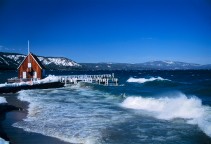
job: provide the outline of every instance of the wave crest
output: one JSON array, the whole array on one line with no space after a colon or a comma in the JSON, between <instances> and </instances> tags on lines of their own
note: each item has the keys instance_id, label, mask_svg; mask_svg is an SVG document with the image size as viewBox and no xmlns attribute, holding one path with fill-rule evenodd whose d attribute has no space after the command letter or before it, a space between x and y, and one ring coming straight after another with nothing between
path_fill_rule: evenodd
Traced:
<instances>
[{"instance_id":1,"label":"wave crest","mask_svg":"<svg viewBox=\"0 0 211 144\"><path fill-rule=\"evenodd\" d=\"M7 103L6 99L4 97L0 97L0 104L5 103Z\"/></svg>"},{"instance_id":2,"label":"wave crest","mask_svg":"<svg viewBox=\"0 0 211 144\"><path fill-rule=\"evenodd\" d=\"M128 79L127 82L140 83L150 82L155 81L170 81L170 80L162 78L163 77L158 77L144 78L134 78L132 77Z\"/></svg>"},{"instance_id":3,"label":"wave crest","mask_svg":"<svg viewBox=\"0 0 211 144\"><path fill-rule=\"evenodd\" d=\"M124 100L121 104L123 107L132 109L141 110L145 111L149 115L154 117L158 119L171 120L175 118L180 118L187 119L187 123L190 124L197 124L201 130L205 132L207 135L211 137L211 108L207 106L202 105L202 103L200 99L196 97L192 97L188 98L185 94L179 93L177 97L172 98L168 97L158 98L154 98L134 97L129 97Z\"/></svg>"},{"instance_id":4,"label":"wave crest","mask_svg":"<svg viewBox=\"0 0 211 144\"><path fill-rule=\"evenodd\" d=\"M9 141L5 141L4 139L0 138L0 144L9 144Z\"/></svg>"}]
</instances>

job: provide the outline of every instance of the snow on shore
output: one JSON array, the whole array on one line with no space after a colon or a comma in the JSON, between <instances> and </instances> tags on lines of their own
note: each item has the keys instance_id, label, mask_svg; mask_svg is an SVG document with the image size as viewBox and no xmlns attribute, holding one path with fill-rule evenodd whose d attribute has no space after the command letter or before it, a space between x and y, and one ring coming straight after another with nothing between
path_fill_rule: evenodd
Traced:
<instances>
[{"instance_id":1,"label":"snow on shore","mask_svg":"<svg viewBox=\"0 0 211 144\"><path fill-rule=\"evenodd\" d=\"M42 84L48 83L57 82L59 81L59 77L53 75L49 75L49 76L41 80L31 81L23 82L15 83L11 83L7 84L9 83L1 84L0 83L0 88L3 87L15 87L27 85Z\"/></svg>"}]
</instances>

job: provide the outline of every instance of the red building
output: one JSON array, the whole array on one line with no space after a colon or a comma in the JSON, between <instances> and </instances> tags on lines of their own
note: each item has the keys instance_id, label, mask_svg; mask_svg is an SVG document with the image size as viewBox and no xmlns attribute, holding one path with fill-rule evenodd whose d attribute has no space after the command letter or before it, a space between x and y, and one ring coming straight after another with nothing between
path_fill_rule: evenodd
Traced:
<instances>
[{"instance_id":1,"label":"red building","mask_svg":"<svg viewBox=\"0 0 211 144\"><path fill-rule=\"evenodd\" d=\"M21 79L42 79L44 77L45 69L44 67L37 57L37 56L31 53L29 53L22 62L17 69L18 69L18 78Z\"/></svg>"}]
</instances>

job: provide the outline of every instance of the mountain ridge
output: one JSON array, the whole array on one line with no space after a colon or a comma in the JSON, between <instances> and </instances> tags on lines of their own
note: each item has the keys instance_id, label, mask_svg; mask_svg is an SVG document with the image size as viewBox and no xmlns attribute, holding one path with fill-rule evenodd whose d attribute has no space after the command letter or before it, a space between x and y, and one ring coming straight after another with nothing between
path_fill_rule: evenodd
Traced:
<instances>
[{"instance_id":1,"label":"mountain ridge","mask_svg":"<svg viewBox=\"0 0 211 144\"><path fill-rule=\"evenodd\" d=\"M203 65L198 64L194 63L190 63L175 61L149 61L151 62L137 63L110 63L112 62L107 63L103 62L99 63L79 63L83 66L82 67L89 69L104 70L189 70L194 69L192 70L203 69L211 69L211 64Z\"/></svg>"},{"instance_id":2,"label":"mountain ridge","mask_svg":"<svg viewBox=\"0 0 211 144\"><path fill-rule=\"evenodd\" d=\"M48 69L56 70L58 69L62 70L69 69L77 69L81 67L81 65L70 59L63 57L53 57L37 56L38 58L44 66ZM17 68L24 59L26 56L27 55L16 53L10 53L0 52L0 70L13 70L17 69Z\"/></svg>"},{"instance_id":3,"label":"mountain ridge","mask_svg":"<svg viewBox=\"0 0 211 144\"><path fill-rule=\"evenodd\" d=\"M120 63L110 62L90 63L78 63L68 58L64 57L53 57L37 56L38 58L41 62L47 69L54 70L192 70L211 69L211 64L203 65L194 63L190 63L175 61L171 61L167 60L163 61L152 61L141 63ZM0 52L0 70L16 70L17 68L26 56L27 55L16 53L12 53Z\"/></svg>"}]
</instances>

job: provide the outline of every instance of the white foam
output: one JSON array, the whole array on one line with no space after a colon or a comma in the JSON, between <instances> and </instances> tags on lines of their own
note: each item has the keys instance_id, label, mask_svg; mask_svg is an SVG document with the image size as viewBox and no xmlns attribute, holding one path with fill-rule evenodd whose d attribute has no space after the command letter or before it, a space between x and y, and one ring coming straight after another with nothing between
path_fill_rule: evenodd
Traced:
<instances>
[{"instance_id":1,"label":"white foam","mask_svg":"<svg viewBox=\"0 0 211 144\"><path fill-rule=\"evenodd\" d=\"M59 81L59 77L58 76L50 75L49 76L41 80L32 81L22 82L14 83L10 83L0 84L0 87L15 87L27 85L40 84L47 83L58 82Z\"/></svg>"},{"instance_id":2,"label":"white foam","mask_svg":"<svg viewBox=\"0 0 211 144\"><path fill-rule=\"evenodd\" d=\"M4 97L0 97L0 104L3 103L7 103L6 99Z\"/></svg>"},{"instance_id":3,"label":"white foam","mask_svg":"<svg viewBox=\"0 0 211 144\"><path fill-rule=\"evenodd\" d=\"M38 82L43 83L56 82L60 81L59 80L59 77L58 76L50 75L44 79L38 81Z\"/></svg>"},{"instance_id":4,"label":"white foam","mask_svg":"<svg viewBox=\"0 0 211 144\"><path fill-rule=\"evenodd\" d=\"M102 129L106 129L111 123L118 123L125 120L126 116L124 116L124 119L121 117L119 111L111 111L110 108L113 104L117 105L119 101L112 99L108 99L106 93L101 92L93 90L88 87L84 87L80 88L79 84L77 86L61 88L60 89L32 90L28 90L20 91L18 98L22 101L26 101L30 103L29 106L27 118L20 122L14 124L15 127L22 128L26 131L34 132L49 136L55 137L67 142L74 143L80 143L89 144L100 143L102 135L101 132Z\"/></svg>"},{"instance_id":5,"label":"white foam","mask_svg":"<svg viewBox=\"0 0 211 144\"><path fill-rule=\"evenodd\" d=\"M149 115L159 119L170 120L177 118L187 119L187 123L192 124L197 124L201 130L203 130L207 135L211 137L211 107L202 105L202 103L200 99L196 97L192 97L188 98L185 94L179 93L178 92L177 97L170 98L172 97L151 98L137 97L129 97L124 100L121 104L123 107L132 109L141 110L145 112Z\"/></svg>"},{"instance_id":6,"label":"white foam","mask_svg":"<svg viewBox=\"0 0 211 144\"><path fill-rule=\"evenodd\" d=\"M9 144L9 142L4 140L5 139L0 138L0 144Z\"/></svg>"},{"instance_id":7,"label":"white foam","mask_svg":"<svg viewBox=\"0 0 211 144\"><path fill-rule=\"evenodd\" d=\"M170 80L162 78L163 77L158 77L144 78L134 78L132 77L128 79L127 82L140 83L142 83L154 81L170 81Z\"/></svg>"},{"instance_id":8,"label":"white foam","mask_svg":"<svg viewBox=\"0 0 211 144\"><path fill-rule=\"evenodd\" d=\"M0 87L16 87L26 85L31 85L30 82L21 82L19 83L15 83L7 84L9 83L1 84L0 83Z\"/></svg>"}]
</instances>

